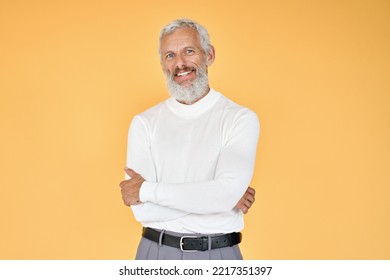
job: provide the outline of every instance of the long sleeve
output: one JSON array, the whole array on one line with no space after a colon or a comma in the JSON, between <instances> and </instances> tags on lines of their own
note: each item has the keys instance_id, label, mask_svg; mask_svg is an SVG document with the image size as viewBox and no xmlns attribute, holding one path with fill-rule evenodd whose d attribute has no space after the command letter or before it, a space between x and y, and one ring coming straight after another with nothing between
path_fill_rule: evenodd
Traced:
<instances>
[{"instance_id":1,"label":"long sleeve","mask_svg":"<svg viewBox=\"0 0 390 280\"><path fill-rule=\"evenodd\" d=\"M222 146L216 167L215 173L215 177L211 180L201 182L167 183L156 182L153 177L145 178L146 180L142 185L140 195L141 201L143 201L186 212L200 214L207 214L231 211L242 196L250 183L253 173L258 139L260 131L260 127L258 119L255 113L246 109L242 109L237 114Z\"/></svg>"},{"instance_id":2,"label":"long sleeve","mask_svg":"<svg viewBox=\"0 0 390 280\"><path fill-rule=\"evenodd\" d=\"M147 180L152 181L156 181L156 172L150 151L150 132L147 127L139 116L135 116L130 126L128 136L127 159L127 166L143 176ZM181 211L177 209L173 209L156 204L152 202L145 202L139 205L132 205L131 207L136 220L141 222L160 221L165 221L187 215L188 213ZM126 173L126 179L130 178Z\"/></svg>"}]
</instances>

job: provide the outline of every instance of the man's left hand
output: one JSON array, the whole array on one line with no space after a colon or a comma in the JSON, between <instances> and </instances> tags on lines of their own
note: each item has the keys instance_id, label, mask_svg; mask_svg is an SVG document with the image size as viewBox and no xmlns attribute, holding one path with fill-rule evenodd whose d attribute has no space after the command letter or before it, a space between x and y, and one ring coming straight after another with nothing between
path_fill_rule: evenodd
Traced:
<instances>
[{"instance_id":1,"label":"man's left hand","mask_svg":"<svg viewBox=\"0 0 390 280\"><path fill-rule=\"evenodd\" d=\"M247 214L249 209L255 201L255 189L254 189L249 186L246 191L242 197L238 202L235 207L235 209L240 209L245 214Z\"/></svg>"},{"instance_id":2,"label":"man's left hand","mask_svg":"<svg viewBox=\"0 0 390 280\"><path fill-rule=\"evenodd\" d=\"M141 175L137 173L133 170L125 167L125 171L131 178L127 180L121 182L119 185L121 188L122 198L124 202L124 204L128 206L133 205L139 204L141 203L139 193L140 193L140 189L142 184L145 180Z\"/></svg>"}]
</instances>

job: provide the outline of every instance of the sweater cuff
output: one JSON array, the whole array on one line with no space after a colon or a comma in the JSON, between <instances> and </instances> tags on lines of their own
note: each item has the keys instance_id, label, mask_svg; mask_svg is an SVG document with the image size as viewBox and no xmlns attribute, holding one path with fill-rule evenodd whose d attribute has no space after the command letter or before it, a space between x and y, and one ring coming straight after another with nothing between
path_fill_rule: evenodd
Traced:
<instances>
[{"instance_id":1,"label":"sweater cuff","mask_svg":"<svg viewBox=\"0 0 390 280\"><path fill-rule=\"evenodd\" d=\"M140 194L139 194L141 202L154 202L155 200L155 195L156 191L157 183L152 182L144 181L141 186L140 190Z\"/></svg>"}]
</instances>

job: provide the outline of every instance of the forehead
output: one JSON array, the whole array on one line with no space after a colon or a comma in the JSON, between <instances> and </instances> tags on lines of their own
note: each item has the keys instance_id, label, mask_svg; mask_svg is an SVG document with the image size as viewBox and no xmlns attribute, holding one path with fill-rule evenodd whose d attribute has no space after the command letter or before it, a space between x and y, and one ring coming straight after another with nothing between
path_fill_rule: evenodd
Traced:
<instances>
[{"instance_id":1,"label":"forehead","mask_svg":"<svg viewBox=\"0 0 390 280\"><path fill-rule=\"evenodd\" d=\"M196 29L185 27L181 27L176 30L172 33L164 36L161 40L161 46L162 52L168 51L181 48L190 47L195 47L199 48L201 47L200 38L198 33Z\"/></svg>"}]
</instances>

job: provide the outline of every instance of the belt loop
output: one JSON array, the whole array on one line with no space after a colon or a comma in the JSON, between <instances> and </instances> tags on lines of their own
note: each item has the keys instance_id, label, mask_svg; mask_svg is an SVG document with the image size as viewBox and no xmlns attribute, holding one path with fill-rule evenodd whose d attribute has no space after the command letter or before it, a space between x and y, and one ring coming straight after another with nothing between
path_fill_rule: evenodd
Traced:
<instances>
[{"instance_id":1,"label":"belt loop","mask_svg":"<svg viewBox=\"0 0 390 280\"><path fill-rule=\"evenodd\" d=\"M208 235L208 250L209 250L213 249L211 248L212 244L211 237L212 236Z\"/></svg>"},{"instance_id":2,"label":"belt loop","mask_svg":"<svg viewBox=\"0 0 390 280\"><path fill-rule=\"evenodd\" d=\"M162 243L163 236L165 232L165 230L163 230L160 232L159 241L159 246L160 246L164 245Z\"/></svg>"}]
</instances>

